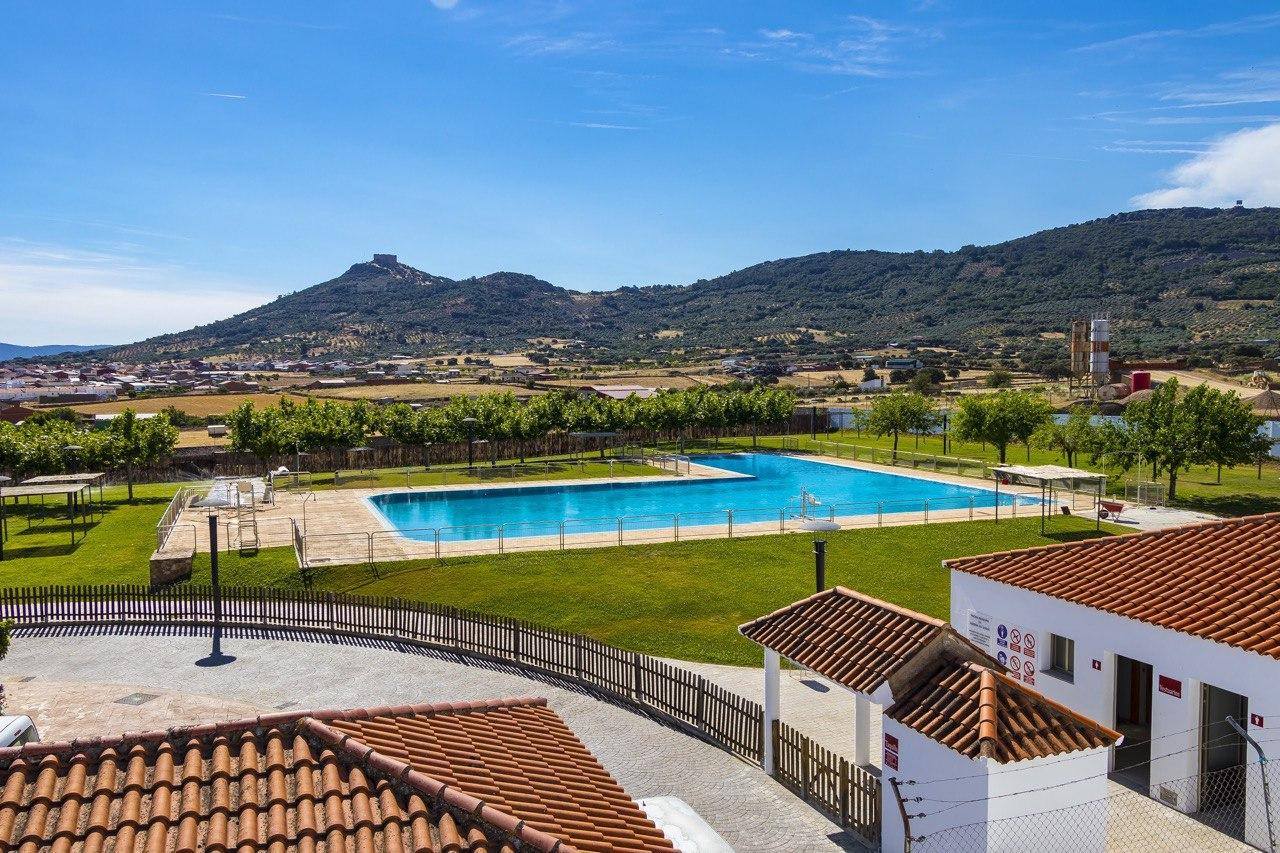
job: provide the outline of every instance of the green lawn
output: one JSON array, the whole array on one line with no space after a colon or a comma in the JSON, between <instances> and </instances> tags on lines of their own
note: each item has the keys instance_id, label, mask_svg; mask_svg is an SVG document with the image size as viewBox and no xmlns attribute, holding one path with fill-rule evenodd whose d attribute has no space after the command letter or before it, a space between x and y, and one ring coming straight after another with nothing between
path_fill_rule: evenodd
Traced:
<instances>
[{"instance_id":1,"label":"green lawn","mask_svg":"<svg viewBox=\"0 0 1280 853\"><path fill-rule=\"evenodd\" d=\"M1256 466L1243 466L1222 471L1222 483L1216 483L1217 471L1210 467L1194 467L1188 472L1179 472L1177 506L1227 516L1237 516L1280 511L1280 460L1270 460L1264 463L1260 480ZM892 449L892 438L850 432L819 434L819 442L835 442L887 450ZM999 461L995 447L952 441L949 455L992 463ZM928 436L917 438L901 437L898 450L942 455L942 437ZM1035 464L1066 464L1066 458L1055 451L1032 447L1029 460ZM799 449L827 453L807 435L791 436L791 445ZM719 445L720 450L750 449L751 438L722 439ZM1019 445L1008 448L1009 463L1025 463L1028 459L1025 447ZM1114 494L1124 494L1123 477L1113 471L1108 490ZM687 449L700 451L715 450L717 446L713 441L688 442ZM778 447L782 443L779 437L765 437L758 442L764 447ZM1078 467L1099 470L1086 458L1075 460ZM1149 480L1149 475L1133 470L1126 479Z\"/></svg>"},{"instance_id":2,"label":"green lawn","mask_svg":"<svg viewBox=\"0 0 1280 853\"><path fill-rule=\"evenodd\" d=\"M519 618L585 634L619 646L664 656L721 663L759 665L759 649L737 635L736 626L814 592L812 535L790 534L756 537L556 552L540 552L381 564L374 573L368 566L326 567L312 579L312 588L446 603ZM841 531L827 534L827 585L841 584L938 617L948 617L949 580L940 563L946 558L1076 539L1094 535L1092 526L1077 518L1055 518L1049 536L1040 536L1037 519L967 522ZM296 588L303 586L291 549L272 549L252 558L224 555L220 564L225 583ZM194 580L208 582L208 557L201 556Z\"/></svg>"},{"instance_id":3,"label":"green lawn","mask_svg":"<svg viewBox=\"0 0 1280 853\"><path fill-rule=\"evenodd\" d=\"M51 516L27 529L25 506L14 507L10 501L6 508L9 538L5 543L5 560L0 563L0 586L19 586L52 584L147 583L149 558L155 547L155 526L178 485L173 484L135 485L135 503L127 503L125 487L108 487L104 490L105 506L102 516L91 519L87 535L72 547L64 508L62 517Z\"/></svg>"}]
</instances>

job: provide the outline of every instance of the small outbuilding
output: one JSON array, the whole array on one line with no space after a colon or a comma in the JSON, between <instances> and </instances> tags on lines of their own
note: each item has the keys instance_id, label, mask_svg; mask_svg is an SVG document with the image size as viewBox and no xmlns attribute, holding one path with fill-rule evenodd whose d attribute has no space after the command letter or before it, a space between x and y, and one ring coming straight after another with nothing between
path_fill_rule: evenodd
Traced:
<instances>
[{"instance_id":1,"label":"small outbuilding","mask_svg":"<svg viewBox=\"0 0 1280 853\"><path fill-rule=\"evenodd\" d=\"M765 732L769 732L780 717L780 666L782 658L827 678L854 695L854 760L866 769L882 773L881 849L904 850L904 840L956 826L979 825L1015 816L1030 819L1048 810L1105 798L1107 750L1121 739L1118 733L1042 695L1030 686L1009 676L999 660L943 621L837 586L739 627L741 634L765 647ZM1097 838L1082 838L1077 827L1070 827L1070 837L1055 838L1055 825L1047 819L1039 829L1048 849L1103 849L1106 828L1100 825ZM933 808L907 810L900 794L908 784L914 797L927 787ZM873 762L870 738L874 720L873 704L881 709L882 753ZM771 773L775 758L770 737L765 738L764 766ZM984 837L965 846L967 850L999 849L987 845ZM1070 753L1070 763L1057 758Z\"/></svg>"},{"instance_id":2,"label":"small outbuilding","mask_svg":"<svg viewBox=\"0 0 1280 853\"><path fill-rule=\"evenodd\" d=\"M1124 743L1111 751L1105 768L1122 781L1169 806L1231 830L1248 843L1268 850L1266 788L1257 745L1276 740L1280 701L1280 512L946 561L951 573L951 619L974 645L999 660L1006 678L1036 689L1060 704L1122 732ZM1272 814L1280 812L1280 792L1271 790Z\"/></svg>"}]
</instances>

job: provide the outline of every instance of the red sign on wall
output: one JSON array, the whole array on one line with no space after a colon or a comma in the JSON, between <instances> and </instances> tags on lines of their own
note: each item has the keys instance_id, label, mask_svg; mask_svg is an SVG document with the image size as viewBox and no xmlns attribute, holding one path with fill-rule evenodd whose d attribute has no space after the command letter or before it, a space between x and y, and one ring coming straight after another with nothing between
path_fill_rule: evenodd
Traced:
<instances>
[{"instance_id":1,"label":"red sign on wall","mask_svg":"<svg viewBox=\"0 0 1280 853\"><path fill-rule=\"evenodd\" d=\"M894 736L886 733L884 736L884 766L895 771L899 769L899 740Z\"/></svg>"},{"instance_id":2,"label":"red sign on wall","mask_svg":"<svg viewBox=\"0 0 1280 853\"><path fill-rule=\"evenodd\" d=\"M1161 675L1158 680L1158 684L1159 692L1177 698L1181 698L1182 694L1182 682L1167 676Z\"/></svg>"}]
</instances>

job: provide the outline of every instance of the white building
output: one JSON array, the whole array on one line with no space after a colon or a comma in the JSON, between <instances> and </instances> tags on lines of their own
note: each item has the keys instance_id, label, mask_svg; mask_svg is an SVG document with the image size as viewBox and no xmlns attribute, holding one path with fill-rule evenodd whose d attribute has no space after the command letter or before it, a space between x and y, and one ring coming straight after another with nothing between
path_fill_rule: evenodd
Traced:
<instances>
[{"instance_id":1,"label":"white building","mask_svg":"<svg viewBox=\"0 0 1280 853\"><path fill-rule=\"evenodd\" d=\"M948 561L951 577L951 619L973 643L1002 661L1008 676L1085 715L1121 732L1125 740L1107 759L1117 776L1166 804L1190 814L1232 812L1250 844L1267 848L1265 810L1257 754L1228 719L1243 727L1260 743L1276 740L1280 721L1280 513ZM1272 791L1272 802L1280 807L1280 792Z\"/></svg>"},{"instance_id":2,"label":"white building","mask_svg":"<svg viewBox=\"0 0 1280 853\"><path fill-rule=\"evenodd\" d=\"M1108 749L1119 740L1119 734L1039 694L1034 688L1007 674L999 662L947 623L837 586L742 626L739 632L765 647L765 732L780 718L779 669L782 658L827 678L854 694L854 762L876 773L869 754L873 704L882 708L881 849L902 851L906 835L925 836L953 827L971 827L964 836L948 840L948 850L979 851L1014 849L1004 840L988 834L989 823L1018 816L1022 832L1030 820L1044 849L1101 850L1105 842L1105 822L1096 825L1092 834L1037 815L1105 798ZM930 803L924 813L908 814L898 798L899 782L908 798L926 790ZM765 736L765 771L774 772L773 738Z\"/></svg>"}]
</instances>

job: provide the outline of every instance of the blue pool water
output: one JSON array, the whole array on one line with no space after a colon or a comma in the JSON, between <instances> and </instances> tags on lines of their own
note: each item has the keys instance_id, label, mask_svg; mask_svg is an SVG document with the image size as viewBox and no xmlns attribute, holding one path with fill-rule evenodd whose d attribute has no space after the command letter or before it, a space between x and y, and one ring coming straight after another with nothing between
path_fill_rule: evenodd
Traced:
<instances>
[{"instance_id":1,"label":"blue pool water","mask_svg":"<svg viewBox=\"0 0 1280 853\"><path fill-rule=\"evenodd\" d=\"M697 457L697 463L746 475L740 478L617 483L605 482L582 485L538 485L446 491L404 492L372 496L368 503L395 528L411 538L430 540L436 528L451 528L441 536L447 539L484 539L497 537L500 523L506 536L554 535L564 521L567 534L617 530L617 519L623 516L626 529L668 527L679 513L681 526L725 523L727 510L733 510L735 524L778 520L780 511L787 517L799 514L802 489L821 501L808 514L846 516L921 511L927 499L930 511L994 506L995 491L882 472L862 470L789 456L743 453ZM1000 504L1009 505L1010 495L1000 494Z\"/></svg>"}]
</instances>

